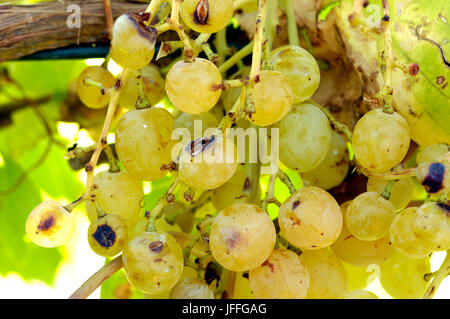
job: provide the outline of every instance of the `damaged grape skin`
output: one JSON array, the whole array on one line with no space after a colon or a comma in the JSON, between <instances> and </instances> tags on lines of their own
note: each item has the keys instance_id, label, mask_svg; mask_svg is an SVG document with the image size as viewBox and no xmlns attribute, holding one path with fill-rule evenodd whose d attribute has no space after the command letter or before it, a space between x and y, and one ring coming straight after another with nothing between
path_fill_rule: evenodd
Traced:
<instances>
[{"instance_id":1,"label":"damaged grape skin","mask_svg":"<svg viewBox=\"0 0 450 319\"><path fill-rule=\"evenodd\" d=\"M335 242L341 232L343 219L340 207L334 198L327 192L315 186L310 186L299 189L288 198L280 207L278 220L283 236L291 243L299 248L312 250L326 247Z\"/></svg>"},{"instance_id":2,"label":"damaged grape skin","mask_svg":"<svg viewBox=\"0 0 450 319\"><path fill-rule=\"evenodd\" d=\"M416 175L418 180L425 188L428 193L433 194L444 194L450 191L450 165L445 162L437 162L425 162L418 165Z\"/></svg>"},{"instance_id":3,"label":"damaged grape skin","mask_svg":"<svg viewBox=\"0 0 450 319\"><path fill-rule=\"evenodd\" d=\"M25 228L29 239L37 245L48 248L58 247L66 243L71 237L75 228L75 220L72 214L65 209L62 205L57 202L52 200L48 200L41 203L33 209L27 218Z\"/></svg>"},{"instance_id":4,"label":"damaged grape skin","mask_svg":"<svg viewBox=\"0 0 450 319\"><path fill-rule=\"evenodd\" d=\"M233 15L233 0L183 0L180 5L180 10L181 16L185 24L194 31L201 33L214 33L224 28L230 21Z\"/></svg>"},{"instance_id":5,"label":"damaged grape skin","mask_svg":"<svg viewBox=\"0 0 450 319\"><path fill-rule=\"evenodd\" d=\"M144 232L134 237L126 243L122 255L125 273L129 282L136 288L144 293L153 294L158 294L166 292L173 288L182 276L184 263L183 260L183 253L176 239L170 234L163 232Z\"/></svg>"},{"instance_id":6,"label":"damaged grape skin","mask_svg":"<svg viewBox=\"0 0 450 319\"><path fill-rule=\"evenodd\" d=\"M216 216L211 229L209 240L211 253L217 262L226 269L237 272L246 271L257 267L268 259L275 245L276 235L275 227L268 214L259 207L252 204L238 202L224 209Z\"/></svg>"},{"instance_id":7,"label":"damaged grape skin","mask_svg":"<svg viewBox=\"0 0 450 319\"><path fill-rule=\"evenodd\" d=\"M88 241L91 248L98 255L105 257L111 257L116 255L122 251L127 237L127 230L126 225L122 219L115 215L107 215L92 222L89 227L88 232Z\"/></svg>"}]
</instances>

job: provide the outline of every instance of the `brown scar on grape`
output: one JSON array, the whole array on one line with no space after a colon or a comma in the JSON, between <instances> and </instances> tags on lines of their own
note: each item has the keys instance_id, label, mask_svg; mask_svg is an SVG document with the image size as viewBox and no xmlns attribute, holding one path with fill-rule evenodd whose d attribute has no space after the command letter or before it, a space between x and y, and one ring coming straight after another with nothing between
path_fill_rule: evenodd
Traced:
<instances>
[{"instance_id":1,"label":"brown scar on grape","mask_svg":"<svg viewBox=\"0 0 450 319\"><path fill-rule=\"evenodd\" d=\"M194 140L186 146L185 151L189 152L192 157L194 157L200 153L201 153L211 148L214 144L216 140L216 138L213 134L211 137L198 138Z\"/></svg>"},{"instance_id":2,"label":"brown scar on grape","mask_svg":"<svg viewBox=\"0 0 450 319\"><path fill-rule=\"evenodd\" d=\"M241 234L235 231L234 231L230 234L232 235L228 237L225 242L226 242L227 246L232 249L238 244L241 239Z\"/></svg>"},{"instance_id":3,"label":"brown scar on grape","mask_svg":"<svg viewBox=\"0 0 450 319\"><path fill-rule=\"evenodd\" d=\"M193 15L195 23L202 25L206 25L208 21L209 15L209 4L208 0L199 0Z\"/></svg>"},{"instance_id":4,"label":"brown scar on grape","mask_svg":"<svg viewBox=\"0 0 450 319\"><path fill-rule=\"evenodd\" d=\"M137 30L140 36L148 40L149 42L154 43L156 42L157 32L155 28L146 25L145 23L149 18L149 13L145 13L141 14L133 12L129 12L131 13L127 13L127 16L132 23L136 26L136 30Z\"/></svg>"},{"instance_id":5,"label":"brown scar on grape","mask_svg":"<svg viewBox=\"0 0 450 319\"><path fill-rule=\"evenodd\" d=\"M108 225L105 223L106 224L99 225L96 230L92 235L98 244L103 247L108 249L109 247L113 246L116 240L116 234L114 230Z\"/></svg>"},{"instance_id":6,"label":"brown scar on grape","mask_svg":"<svg viewBox=\"0 0 450 319\"><path fill-rule=\"evenodd\" d=\"M292 210L294 210L300 205L300 201L298 200L297 200L293 202L292 206Z\"/></svg>"},{"instance_id":7,"label":"brown scar on grape","mask_svg":"<svg viewBox=\"0 0 450 319\"><path fill-rule=\"evenodd\" d=\"M55 220L54 216L50 216L42 220L41 221L37 228L38 228L39 231L43 231L45 232L52 228L55 224Z\"/></svg>"},{"instance_id":8,"label":"brown scar on grape","mask_svg":"<svg viewBox=\"0 0 450 319\"><path fill-rule=\"evenodd\" d=\"M438 202L436 205L444 211L445 214L446 212L447 217L450 218L450 205L447 204L442 202Z\"/></svg>"},{"instance_id":9,"label":"brown scar on grape","mask_svg":"<svg viewBox=\"0 0 450 319\"><path fill-rule=\"evenodd\" d=\"M422 182L422 184L429 193L436 193L440 191L443 187L443 182L444 176L446 172L445 166L441 163L436 162L438 163L431 163L428 168L428 174Z\"/></svg>"},{"instance_id":10,"label":"brown scar on grape","mask_svg":"<svg viewBox=\"0 0 450 319\"><path fill-rule=\"evenodd\" d=\"M160 241L156 241L149 244L149 246L150 250L156 253L158 253L162 251L164 244L164 243Z\"/></svg>"},{"instance_id":11,"label":"brown scar on grape","mask_svg":"<svg viewBox=\"0 0 450 319\"><path fill-rule=\"evenodd\" d=\"M270 263L269 260L266 260L262 265L262 266L269 267L272 274L273 273L275 272L274 265L275 264Z\"/></svg>"}]
</instances>

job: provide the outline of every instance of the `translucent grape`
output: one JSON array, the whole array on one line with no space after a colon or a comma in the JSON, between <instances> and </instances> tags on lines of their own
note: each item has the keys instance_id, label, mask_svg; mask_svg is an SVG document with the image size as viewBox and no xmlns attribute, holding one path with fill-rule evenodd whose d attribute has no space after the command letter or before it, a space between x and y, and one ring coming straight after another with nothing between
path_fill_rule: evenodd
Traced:
<instances>
[{"instance_id":1,"label":"translucent grape","mask_svg":"<svg viewBox=\"0 0 450 319\"><path fill-rule=\"evenodd\" d=\"M197 139L188 144L182 151L180 156L179 171L180 178L189 186L203 190L207 190L216 188L226 183L234 174L237 168L236 158L237 154L236 147L232 141L220 135L211 135L213 136Z\"/></svg>"},{"instance_id":2,"label":"translucent grape","mask_svg":"<svg viewBox=\"0 0 450 319\"><path fill-rule=\"evenodd\" d=\"M395 112L391 114L385 112L381 109L376 109L368 112L358 121L354 129L353 134L352 144L355 156L359 164L370 171L379 172L385 172L390 170L402 161L408 151L410 143L410 130L407 122L402 116Z\"/></svg>"},{"instance_id":3,"label":"translucent grape","mask_svg":"<svg viewBox=\"0 0 450 319\"><path fill-rule=\"evenodd\" d=\"M431 251L445 250L450 249L450 206L442 203L431 202L423 204L415 213L415 216L412 227L414 233L420 241L422 245Z\"/></svg>"},{"instance_id":4,"label":"translucent grape","mask_svg":"<svg viewBox=\"0 0 450 319\"><path fill-rule=\"evenodd\" d=\"M289 80L286 76L279 72L267 70L262 70L260 73L260 81L253 86L252 96L255 112L249 116L249 120L255 124L261 126L266 126L274 124L283 118L289 111L293 102L293 92Z\"/></svg>"},{"instance_id":5,"label":"translucent grape","mask_svg":"<svg viewBox=\"0 0 450 319\"><path fill-rule=\"evenodd\" d=\"M85 202L86 211L88 216L91 221L97 220L97 209L101 209L106 214L110 214L118 216L124 221L126 226L129 230L133 229L138 220L141 209L140 203L144 196L142 184L138 179L124 171L116 172L103 171L96 174L93 179L93 185L95 185L95 197Z\"/></svg>"},{"instance_id":6,"label":"translucent grape","mask_svg":"<svg viewBox=\"0 0 450 319\"><path fill-rule=\"evenodd\" d=\"M190 141L197 138L202 137L206 129L211 128L216 128L219 123L216 117L210 112L205 112L207 113L197 114L181 113L175 120L174 124L174 128L184 128L188 129L190 136ZM197 129L199 131L195 133L195 127L201 128L201 130Z\"/></svg>"},{"instance_id":7,"label":"translucent grape","mask_svg":"<svg viewBox=\"0 0 450 319\"><path fill-rule=\"evenodd\" d=\"M429 258L427 257L420 259L412 259L405 256L399 252L395 252L389 257L387 261L380 265L380 282L384 289L393 297L399 299L415 299L422 298L426 290L427 284L424 278L425 274L430 273L430 265Z\"/></svg>"},{"instance_id":8,"label":"translucent grape","mask_svg":"<svg viewBox=\"0 0 450 319\"><path fill-rule=\"evenodd\" d=\"M152 106L159 102L164 97L165 91L165 82L161 75L157 66L152 64L149 64L140 70L142 76L144 93L147 100ZM119 105L125 108L131 109L135 107L139 94L137 78L140 74L138 71L130 70L131 75L122 87L118 101Z\"/></svg>"},{"instance_id":9,"label":"translucent grape","mask_svg":"<svg viewBox=\"0 0 450 319\"><path fill-rule=\"evenodd\" d=\"M332 133L331 145L326 156L315 169L301 174L302 179L304 186L316 186L325 189L330 189L339 185L342 183L346 176L349 168L349 157L347 145L345 139L340 135L334 131Z\"/></svg>"},{"instance_id":10,"label":"translucent grape","mask_svg":"<svg viewBox=\"0 0 450 319\"><path fill-rule=\"evenodd\" d=\"M153 232L155 233L144 232L128 241L124 248L123 255L124 270L129 281L133 286L143 292L150 294L158 294L168 291L174 287L179 280L183 272L183 254L181 249L175 238L170 234L162 232Z\"/></svg>"},{"instance_id":11,"label":"translucent grape","mask_svg":"<svg viewBox=\"0 0 450 319\"><path fill-rule=\"evenodd\" d=\"M367 267L356 266L343 262L342 263L347 273L348 285L348 289L351 291L356 290L363 289L369 285L375 278L375 276L371 276L372 272L368 271Z\"/></svg>"},{"instance_id":12,"label":"translucent grape","mask_svg":"<svg viewBox=\"0 0 450 319\"><path fill-rule=\"evenodd\" d=\"M188 279L183 279L176 284L172 289L170 295L170 299L214 299L214 294L205 281L198 279L194 279L186 278Z\"/></svg>"},{"instance_id":13,"label":"translucent grape","mask_svg":"<svg viewBox=\"0 0 450 319\"><path fill-rule=\"evenodd\" d=\"M375 294L369 291L365 290L353 290L355 291L347 292L344 299L379 299Z\"/></svg>"},{"instance_id":14,"label":"translucent grape","mask_svg":"<svg viewBox=\"0 0 450 319\"><path fill-rule=\"evenodd\" d=\"M319 86L320 78L320 69L314 57L306 50L298 46L287 45L275 49L271 54L271 60L274 70L282 73L288 77L293 90L294 98L293 103L297 104L305 101L313 95Z\"/></svg>"},{"instance_id":15,"label":"translucent grape","mask_svg":"<svg viewBox=\"0 0 450 319\"><path fill-rule=\"evenodd\" d=\"M233 15L233 0L183 0L180 5L180 10L181 16L185 24L194 31L201 33L214 33L224 28L230 21Z\"/></svg>"},{"instance_id":16,"label":"translucent grape","mask_svg":"<svg viewBox=\"0 0 450 319\"><path fill-rule=\"evenodd\" d=\"M300 259L306 266L310 275L310 283L307 294L306 299L343 299L347 291L347 278L345 269L340 261L327 247L323 249L310 251L305 251L301 254Z\"/></svg>"},{"instance_id":17,"label":"translucent grape","mask_svg":"<svg viewBox=\"0 0 450 319\"><path fill-rule=\"evenodd\" d=\"M169 112L164 109L155 107L148 109L138 109L129 111L122 116L118 124L116 131L116 148L119 159L128 172L132 175L141 180L152 181L161 178L167 173L161 170L161 166L172 162L171 151L174 143L171 138L174 121L173 117Z\"/></svg>"},{"instance_id":18,"label":"translucent grape","mask_svg":"<svg viewBox=\"0 0 450 319\"><path fill-rule=\"evenodd\" d=\"M330 148L332 136L332 131L328 120L326 116L319 108L312 104L302 104L293 108L277 125L279 129L279 141L280 161L289 168L298 170L300 172L307 172L317 168L325 158Z\"/></svg>"},{"instance_id":19,"label":"translucent grape","mask_svg":"<svg viewBox=\"0 0 450 319\"><path fill-rule=\"evenodd\" d=\"M244 203L236 203L221 211L216 217L212 226L209 239L211 252L216 261L225 268L232 271L246 271L255 268L268 259L274 247L276 236L275 228L273 223L268 214L256 205Z\"/></svg>"},{"instance_id":20,"label":"translucent grape","mask_svg":"<svg viewBox=\"0 0 450 319\"><path fill-rule=\"evenodd\" d=\"M394 181L391 191L391 194L389 200L394 206L396 211L401 210L406 207L413 197L414 193L414 184L412 178L405 178ZM375 192L381 195L384 191L389 181L377 179L369 177L367 184L367 192Z\"/></svg>"},{"instance_id":21,"label":"translucent grape","mask_svg":"<svg viewBox=\"0 0 450 319\"><path fill-rule=\"evenodd\" d=\"M94 221L90 225L88 231L88 241L91 248L98 255L105 257L111 257L116 255L122 251L127 237L127 228L125 222L118 216L110 214Z\"/></svg>"},{"instance_id":22,"label":"translucent grape","mask_svg":"<svg viewBox=\"0 0 450 319\"><path fill-rule=\"evenodd\" d=\"M77 80L77 92L78 96L83 103L85 105L90 108L97 109L105 107L109 103L110 97L103 91L103 95L100 87L86 83L86 79L90 79L98 83L102 84L105 89L113 87L115 84L116 80L112 74L107 70L100 66L87 66L82 72L79 76Z\"/></svg>"},{"instance_id":23,"label":"translucent grape","mask_svg":"<svg viewBox=\"0 0 450 319\"><path fill-rule=\"evenodd\" d=\"M422 184L428 193L437 195L444 194L450 192L450 164L445 161L436 161L432 162L428 162L422 163L418 165L417 170L416 176L418 181Z\"/></svg>"},{"instance_id":24,"label":"translucent grape","mask_svg":"<svg viewBox=\"0 0 450 319\"><path fill-rule=\"evenodd\" d=\"M333 197L327 192L315 186L310 186L299 189L288 198L280 207L278 221L283 235L289 242L298 247L306 249L319 249L331 245L338 237L341 231L342 225L342 214L339 206Z\"/></svg>"},{"instance_id":25,"label":"translucent grape","mask_svg":"<svg viewBox=\"0 0 450 319\"><path fill-rule=\"evenodd\" d=\"M166 77L166 90L169 98L173 105L183 112L193 114L198 114L206 112L213 108L219 99L222 91L219 86L222 82L222 77L220 72L216 66L208 60L200 58L195 58L193 62L180 61L174 64L169 71Z\"/></svg>"},{"instance_id":26,"label":"translucent grape","mask_svg":"<svg viewBox=\"0 0 450 319\"><path fill-rule=\"evenodd\" d=\"M240 272L242 273L236 273L235 285L234 290L233 298L236 299L253 299L255 298L251 290L249 280L249 275L248 273L244 273Z\"/></svg>"},{"instance_id":27,"label":"translucent grape","mask_svg":"<svg viewBox=\"0 0 450 319\"><path fill-rule=\"evenodd\" d=\"M307 269L300 259L298 255L291 251L286 249L273 250L268 260L258 267L250 271L249 278L250 286L254 296L258 299L305 299L309 285L309 274Z\"/></svg>"},{"instance_id":28,"label":"translucent grape","mask_svg":"<svg viewBox=\"0 0 450 319\"><path fill-rule=\"evenodd\" d=\"M350 233L360 240L371 241L377 240L383 238L388 234L390 226L395 216L395 210L394 205L375 192L366 192L359 195L351 202L346 211L345 218L346 224Z\"/></svg>"},{"instance_id":29,"label":"translucent grape","mask_svg":"<svg viewBox=\"0 0 450 319\"><path fill-rule=\"evenodd\" d=\"M117 18L113 26L112 38L110 52L112 59L120 65L126 68L137 70L141 69L151 62L155 49L156 37L157 33L155 28L146 25L142 22L142 18L139 14L133 13L126 13Z\"/></svg>"},{"instance_id":30,"label":"translucent grape","mask_svg":"<svg viewBox=\"0 0 450 319\"><path fill-rule=\"evenodd\" d=\"M424 247L423 242L414 234L413 229L414 221L416 217L417 207L411 207L405 209L397 214L391 225L390 230L389 236L393 247L402 253L406 256L410 258L414 258L419 259L425 257L431 252L431 248L430 250Z\"/></svg>"},{"instance_id":31,"label":"translucent grape","mask_svg":"<svg viewBox=\"0 0 450 319\"><path fill-rule=\"evenodd\" d=\"M36 206L28 216L25 227L29 239L37 245L49 248L57 247L65 244L71 237L75 228L75 220L72 214L65 209L62 205L55 201L51 200L47 200Z\"/></svg>"},{"instance_id":32,"label":"translucent grape","mask_svg":"<svg viewBox=\"0 0 450 319\"><path fill-rule=\"evenodd\" d=\"M230 205L234 203L241 194L243 189L246 177L245 169L245 165L238 165L235 173L228 182L221 186L215 189L212 194L212 202L215 208L219 211Z\"/></svg>"},{"instance_id":33,"label":"translucent grape","mask_svg":"<svg viewBox=\"0 0 450 319\"><path fill-rule=\"evenodd\" d=\"M445 154L450 151L449 145L445 144L435 144L428 147L424 150L420 152L416 158L416 163L420 164L428 162L432 162L436 160L441 156Z\"/></svg>"}]
</instances>

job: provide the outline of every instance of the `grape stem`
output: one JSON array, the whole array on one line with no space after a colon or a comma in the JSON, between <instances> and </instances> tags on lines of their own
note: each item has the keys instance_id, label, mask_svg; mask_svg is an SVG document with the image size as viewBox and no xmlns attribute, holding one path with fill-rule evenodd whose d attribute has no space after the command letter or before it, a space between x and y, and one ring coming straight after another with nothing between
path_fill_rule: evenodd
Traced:
<instances>
[{"instance_id":1,"label":"grape stem","mask_svg":"<svg viewBox=\"0 0 450 319\"><path fill-rule=\"evenodd\" d=\"M381 195L384 199L389 200L391 196L392 188L394 184L394 180L389 180L382 194Z\"/></svg>"},{"instance_id":2,"label":"grape stem","mask_svg":"<svg viewBox=\"0 0 450 319\"><path fill-rule=\"evenodd\" d=\"M279 169L277 173L277 177L287 186L291 194L293 194L296 190L296 189L288 175L280 169Z\"/></svg>"},{"instance_id":3,"label":"grape stem","mask_svg":"<svg viewBox=\"0 0 450 319\"><path fill-rule=\"evenodd\" d=\"M109 278L120 269L123 267L122 254L114 259L109 263L105 265L93 275L74 292L68 299L85 299L95 291L103 282Z\"/></svg>"},{"instance_id":4,"label":"grape stem","mask_svg":"<svg viewBox=\"0 0 450 319\"><path fill-rule=\"evenodd\" d=\"M219 71L223 74L224 74L232 67L237 63L247 56L253 52L253 41L252 41L247 44L247 45L237 52L223 63L219 66Z\"/></svg>"},{"instance_id":5,"label":"grape stem","mask_svg":"<svg viewBox=\"0 0 450 319\"><path fill-rule=\"evenodd\" d=\"M287 20L288 36L289 40L289 44L295 46L299 46L299 38L296 20L295 14L293 6L293 0L284 0L285 4L285 12Z\"/></svg>"},{"instance_id":6,"label":"grape stem","mask_svg":"<svg viewBox=\"0 0 450 319\"><path fill-rule=\"evenodd\" d=\"M395 180L399 179L412 177L416 176L417 167L408 168L390 171L391 172L376 173L378 172L372 172L358 165L357 166L357 170L363 174L368 177L372 177L377 179L388 180Z\"/></svg>"},{"instance_id":7,"label":"grape stem","mask_svg":"<svg viewBox=\"0 0 450 319\"><path fill-rule=\"evenodd\" d=\"M150 23L156 14L156 13L158 9L161 5L164 0L152 0L148 6L145 11L146 13L150 13L150 16L146 23L148 26Z\"/></svg>"},{"instance_id":8,"label":"grape stem","mask_svg":"<svg viewBox=\"0 0 450 319\"><path fill-rule=\"evenodd\" d=\"M450 250L447 250L447 254L446 257L438 271L434 273L434 277L430 285L425 293L423 297L423 299L432 299L438 288L442 282L450 273Z\"/></svg>"},{"instance_id":9,"label":"grape stem","mask_svg":"<svg viewBox=\"0 0 450 319\"><path fill-rule=\"evenodd\" d=\"M384 23L385 27L385 49L383 53L383 58L385 62L385 78L384 76L385 83L385 87L381 91L382 96L384 99L384 105L383 110L387 113L394 113L392 94L392 83L393 55L392 46L391 25L389 11L389 7L388 0L382 0L383 10L384 15L382 19Z\"/></svg>"},{"instance_id":10,"label":"grape stem","mask_svg":"<svg viewBox=\"0 0 450 319\"><path fill-rule=\"evenodd\" d=\"M104 150L106 154L110 165L109 172L113 173L120 172L120 168L115 157L114 156L111 146L108 144L106 144L104 148Z\"/></svg>"},{"instance_id":11,"label":"grape stem","mask_svg":"<svg viewBox=\"0 0 450 319\"><path fill-rule=\"evenodd\" d=\"M267 191L265 195L265 197L261 202L261 208L265 211L267 211L267 207L269 203L273 203L279 206L281 205L274 195L274 190L276 178L278 177L278 168L274 173L270 175L270 178Z\"/></svg>"},{"instance_id":12,"label":"grape stem","mask_svg":"<svg viewBox=\"0 0 450 319\"><path fill-rule=\"evenodd\" d=\"M223 28L215 34L215 38L214 43L217 53L219 60L219 62L224 61L227 56L231 54L231 50L228 46L226 38L226 28Z\"/></svg>"},{"instance_id":13,"label":"grape stem","mask_svg":"<svg viewBox=\"0 0 450 319\"><path fill-rule=\"evenodd\" d=\"M111 40L112 38L113 23L113 19L111 7L110 0L104 0L104 8L106 23L107 30L108 32L108 39Z\"/></svg>"},{"instance_id":14,"label":"grape stem","mask_svg":"<svg viewBox=\"0 0 450 319\"><path fill-rule=\"evenodd\" d=\"M262 48L264 41L264 33L265 23L267 12L267 0L258 0L258 9L255 27L253 46L253 51L252 64L250 74L250 79L252 83L258 83L260 74L261 66L262 52Z\"/></svg>"},{"instance_id":15,"label":"grape stem","mask_svg":"<svg viewBox=\"0 0 450 319\"><path fill-rule=\"evenodd\" d=\"M328 119L332 128L332 129L345 135L349 142L353 141L352 140L352 133L348 127L344 124L341 123L335 119L329 110L318 103L312 100L308 100L310 102L319 108L324 112Z\"/></svg>"}]
</instances>

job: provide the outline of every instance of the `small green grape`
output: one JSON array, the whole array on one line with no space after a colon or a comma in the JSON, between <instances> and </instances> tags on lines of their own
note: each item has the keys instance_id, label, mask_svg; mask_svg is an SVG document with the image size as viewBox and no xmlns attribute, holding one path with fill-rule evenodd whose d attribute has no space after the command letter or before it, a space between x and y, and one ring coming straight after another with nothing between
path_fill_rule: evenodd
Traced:
<instances>
[{"instance_id":1,"label":"small green grape","mask_svg":"<svg viewBox=\"0 0 450 319\"><path fill-rule=\"evenodd\" d=\"M82 72L79 76L77 80L77 92L78 96L83 104L90 108L97 109L105 107L109 103L110 97L98 87L85 82L86 79L88 78L102 84L105 89L115 86L116 80L112 74L107 70L100 66L87 66Z\"/></svg>"},{"instance_id":2,"label":"small green grape","mask_svg":"<svg viewBox=\"0 0 450 319\"><path fill-rule=\"evenodd\" d=\"M450 206L443 203L430 202L424 204L418 208L415 214L412 226L412 230L419 240L422 245L431 251L450 250Z\"/></svg>"}]
</instances>

